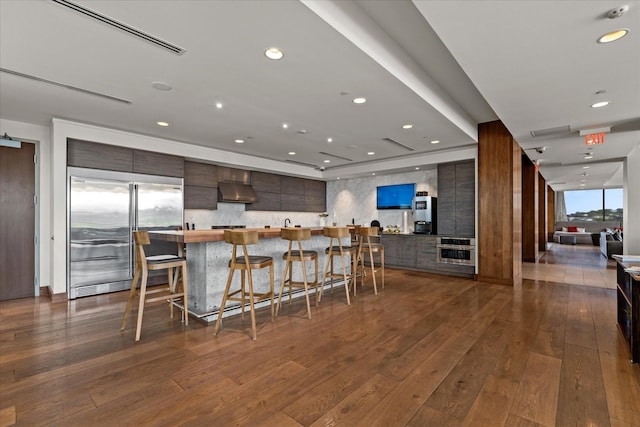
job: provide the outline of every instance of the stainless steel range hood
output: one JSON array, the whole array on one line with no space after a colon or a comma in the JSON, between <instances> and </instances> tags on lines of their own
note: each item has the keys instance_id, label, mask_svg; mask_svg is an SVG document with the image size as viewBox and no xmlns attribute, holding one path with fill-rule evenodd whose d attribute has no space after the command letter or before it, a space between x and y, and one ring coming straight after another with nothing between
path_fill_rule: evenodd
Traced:
<instances>
[{"instance_id":1,"label":"stainless steel range hood","mask_svg":"<svg viewBox=\"0 0 640 427\"><path fill-rule=\"evenodd\" d=\"M257 201L257 197L255 192L251 186L247 184L228 182L218 182L219 200L223 202L252 203Z\"/></svg>"}]
</instances>

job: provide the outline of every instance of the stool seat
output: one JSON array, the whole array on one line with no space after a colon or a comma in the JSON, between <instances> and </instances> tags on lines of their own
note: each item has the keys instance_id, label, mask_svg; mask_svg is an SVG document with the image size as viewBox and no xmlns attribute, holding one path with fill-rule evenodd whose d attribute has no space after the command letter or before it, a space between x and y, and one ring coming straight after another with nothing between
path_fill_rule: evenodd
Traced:
<instances>
[{"instance_id":1,"label":"stool seat","mask_svg":"<svg viewBox=\"0 0 640 427\"><path fill-rule=\"evenodd\" d=\"M358 247L348 246L343 246L342 249L343 252L351 254L355 252L357 252ZM330 246L332 247L327 247L325 250L325 254L329 254L331 252L339 252L340 250L340 246Z\"/></svg>"},{"instance_id":2,"label":"stool seat","mask_svg":"<svg viewBox=\"0 0 640 427\"><path fill-rule=\"evenodd\" d=\"M251 337L254 341L257 338L254 302L269 298L271 299L271 321L274 321L274 264L272 256L248 255L247 245L258 244L258 232L254 230L224 230L224 238L225 242L233 245L232 254L229 264L229 273L213 334L217 335L220 329L222 317L227 301L235 301L240 302L242 319L244 319L245 304L249 301L250 309L252 330ZM252 273L252 269L260 269L269 267L270 290L265 292L254 292ZM230 290L233 277L236 270L241 271L241 287L233 291ZM242 254L238 254L238 248L242 249Z\"/></svg>"},{"instance_id":3,"label":"stool seat","mask_svg":"<svg viewBox=\"0 0 640 427\"><path fill-rule=\"evenodd\" d=\"M285 286L289 288L289 304L291 304L293 288L303 288L305 292L308 319L311 319L311 313L309 297L309 285L315 286L317 295L318 281L318 254L316 251L304 250L302 247L302 240L311 240L311 229L307 228L299 228L285 228L281 229L281 239L289 241L288 247L288 251L283 254L283 260L285 260L285 267L282 278L276 310L276 316L278 315ZM303 281L293 281L293 262L300 262L302 271ZM308 282L305 261L313 261L315 268L315 276L313 281ZM297 242L297 249L293 248L293 242Z\"/></svg>"},{"instance_id":4,"label":"stool seat","mask_svg":"<svg viewBox=\"0 0 640 427\"><path fill-rule=\"evenodd\" d=\"M177 256L171 255L158 255L154 256L146 257L147 263L148 264L159 264L171 262L178 261L182 260L183 258Z\"/></svg>"},{"instance_id":5,"label":"stool seat","mask_svg":"<svg viewBox=\"0 0 640 427\"><path fill-rule=\"evenodd\" d=\"M350 283L355 283L356 261L356 256L357 248L352 246L342 246L341 239L349 237L351 242L351 235L348 227L325 227L322 234L330 239L329 246L324 250L327 255L322 281L321 291L317 296L316 303L320 302L322 298L324 286L327 276L331 281L331 292L333 292L333 279L338 279L342 278L344 282L347 305L350 305L349 289ZM334 272L334 256L340 256L342 264L342 272ZM347 274L345 256L349 256L351 260L351 271ZM338 244L334 246L334 239Z\"/></svg>"},{"instance_id":6,"label":"stool seat","mask_svg":"<svg viewBox=\"0 0 640 427\"><path fill-rule=\"evenodd\" d=\"M144 307L146 303L161 301L169 301L170 317L173 318L173 306L176 299L182 300L183 304L182 311L185 325L188 325L188 293L186 259L173 255L164 255L146 256L144 246L149 245L150 241L148 231L134 231L133 235L135 244L136 264L134 276L132 282L121 325L121 331L125 330L128 315L134 298L138 295L139 301L135 341L140 340ZM167 286L157 286L147 291L148 271L167 269ZM136 292L138 280L140 280L140 290ZM179 281L182 286L182 291L179 291ZM182 280L178 280L181 274ZM158 295L153 297L149 295Z\"/></svg>"},{"instance_id":7,"label":"stool seat","mask_svg":"<svg viewBox=\"0 0 640 427\"><path fill-rule=\"evenodd\" d=\"M302 256L305 260L306 261L313 260L313 258L318 256L318 253L315 251L307 250L303 250L302 252ZM292 252L290 256L292 260L299 261L300 257L299 252L295 251L293 252ZM289 252L285 252L282 257L282 259L286 260L289 255Z\"/></svg>"},{"instance_id":8,"label":"stool seat","mask_svg":"<svg viewBox=\"0 0 640 427\"><path fill-rule=\"evenodd\" d=\"M264 256L250 255L248 257L249 263L252 268L262 268L268 264L269 262L273 262L273 258L269 256ZM235 259L236 264L240 264L244 265L246 261L245 261L244 257ZM231 265L231 259L228 264Z\"/></svg>"}]
</instances>

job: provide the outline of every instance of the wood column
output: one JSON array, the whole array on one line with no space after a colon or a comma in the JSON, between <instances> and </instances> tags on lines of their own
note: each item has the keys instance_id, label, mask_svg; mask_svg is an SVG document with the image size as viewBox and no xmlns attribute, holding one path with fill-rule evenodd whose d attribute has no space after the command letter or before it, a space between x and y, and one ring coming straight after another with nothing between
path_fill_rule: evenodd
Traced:
<instances>
[{"instance_id":1,"label":"wood column","mask_svg":"<svg viewBox=\"0 0 640 427\"><path fill-rule=\"evenodd\" d=\"M542 175L538 171L537 175L538 179L538 246L538 250L542 252L546 251L546 240L547 218L547 188L546 181Z\"/></svg>"},{"instance_id":2,"label":"wood column","mask_svg":"<svg viewBox=\"0 0 640 427\"><path fill-rule=\"evenodd\" d=\"M522 261L527 262L535 262L538 255L538 185L537 172L534 164L523 152L522 157Z\"/></svg>"},{"instance_id":3,"label":"wood column","mask_svg":"<svg viewBox=\"0 0 640 427\"><path fill-rule=\"evenodd\" d=\"M553 242L553 236L555 229L555 192L549 185L547 188L547 221L546 225L547 239L548 242Z\"/></svg>"},{"instance_id":4,"label":"wood column","mask_svg":"<svg viewBox=\"0 0 640 427\"><path fill-rule=\"evenodd\" d=\"M501 121L478 124L478 239L477 243L478 259L478 277L480 281L514 286L522 283L522 196L521 149Z\"/></svg>"}]
</instances>

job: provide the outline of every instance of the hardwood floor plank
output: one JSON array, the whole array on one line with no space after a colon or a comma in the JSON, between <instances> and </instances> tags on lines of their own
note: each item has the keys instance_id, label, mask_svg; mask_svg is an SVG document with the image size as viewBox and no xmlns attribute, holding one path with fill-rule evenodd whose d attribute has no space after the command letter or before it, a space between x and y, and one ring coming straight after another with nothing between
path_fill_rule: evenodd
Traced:
<instances>
[{"instance_id":1,"label":"hardwood floor plank","mask_svg":"<svg viewBox=\"0 0 640 427\"><path fill-rule=\"evenodd\" d=\"M538 423L544 426L555 426L558 401L559 384L561 367L561 360L536 353L530 353L525 372L519 386L512 406L511 413L522 418Z\"/></svg>"},{"instance_id":2,"label":"hardwood floor plank","mask_svg":"<svg viewBox=\"0 0 640 427\"><path fill-rule=\"evenodd\" d=\"M418 427L456 427L464 425L462 421L452 416L425 405L421 408L407 424L407 426Z\"/></svg>"},{"instance_id":3,"label":"hardwood floor plank","mask_svg":"<svg viewBox=\"0 0 640 427\"><path fill-rule=\"evenodd\" d=\"M620 423L626 423L632 425L638 425L638 420L640 420L640 385L632 370L640 368L630 364L627 355L627 360L605 353L600 353L600 360L604 385L610 418Z\"/></svg>"},{"instance_id":4,"label":"hardwood floor plank","mask_svg":"<svg viewBox=\"0 0 640 427\"><path fill-rule=\"evenodd\" d=\"M260 425L264 427L302 427L303 425L297 422L293 419L282 412L276 412L266 419L261 421Z\"/></svg>"},{"instance_id":5,"label":"hardwood floor plank","mask_svg":"<svg viewBox=\"0 0 640 427\"><path fill-rule=\"evenodd\" d=\"M452 336L441 346L439 350L424 360L406 379L401 382L370 411L361 421L363 425L377 425L381 426L402 425L409 421L450 373L475 342L477 338L464 332Z\"/></svg>"},{"instance_id":6,"label":"hardwood floor plank","mask_svg":"<svg viewBox=\"0 0 640 427\"><path fill-rule=\"evenodd\" d=\"M597 349L597 345L595 329L589 296L594 290L589 288L577 286L570 287L570 300L568 305L567 322L567 328L565 338L565 343L586 347L593 349Z\"/></svg>"},{"instance_id":7,"label":"hardwood floor plank","mask_svg":"<svg viewBox=\"0 0 640 427\"><path fill-rule=\"evenodd\" d=\"M344 425L363 425L363 417L369 413L382 399L385 395L397 385L396 381L382 375L376 374L337 405L317 419L311 426Z\"/></svg>"},{"instance_id":8,"label":"hardwood floor plank","mask_svg":"<svg viewBox=\"0 0 640 427\"><path fill-rule=\"evenodd\" d=\"M486 331L474 344L446 378L429 398L425 404L460 419L464 419L488 377L492 372L506 345L507 335L513 323L502 320L497 320L490 324Z\"/></svg>"},{"instance_id":9,"label":"hardwood floor plank","mask_svg":"<svg viewBox=\"0 0 640 427\"><path fill-rule=\"evenodd\" d=\"M519 384L518 382L504 378L500 378L493 375L489 375L467 415L464 419L463 425L472 427L474 426L509 425L505 422L508 419L511 406Z\"/></svg>"},{"instance_id":10,"label":"hardwood floor plank","mask_svg":"<svg viewBox=\"0 0 640 427\"><path fill-rule=\"evenodd\" d=\"M612 311L613 305L602 304L602 300L616 301L616 291L607 289L596 289L590 298L591 308L593 315L596 340L599 351L611 353L615 354L620 351L620 341L618 335L618 329L616 324L617 320L615 315L615 311Z\"/></svg>"},{"instance_id":11,"label":"hardwood floor plank","mask_svg":"<svg viewBox=\"0 0 640 427\"><path fill-rule=\"evenodd\" d=\"M538 353L557 358L562 358L563 354L566 330L569 294L569 286L558 285L554 288L552 296L542 319L536 335L532 350Z\"/></svg>"},{"instance_id":12,"label":"hardwood floor plank","mask_svg":"<svg viewBox=\"0 0 640 427\"><path fill-rule=\"evenodd\" d=\"M506 421L505 426L514 427L542 427L543 425L527 419L518 416L513 414L510 414Z\"/></svg>"},{"instance_id":13,"label":"hardwood floor plank","mask_svg":"<svg viewBox=\"0 0 640 427\"><path fill-rule=\"evenodd\" d=\"M603 380L601 373L598 352L587 348L566 344L562 365L559 389L558 408L556 420L556 425L588 425L609 426L609 416Z\"/></svg>"},{"instance_id":14,"label":"hardwood floor plank","mask_svg":"<svg viewBox=\"0 0 640 427\"><path fill-rule=\"evenodd\" d=\"M7 407L3 407L0 411L0 427L5 427L14 425L16 422L16 413L15 406L9 406Z\"/></svg>"},{"instance_id":15,"label":"hardwood floor plank","mask_svg":"<svg viewBox=\"0 0 640 427\"><path fill-rule=\"evenodd\" d=\"M67 426L82 426L93 425L97 426L106 425L126 425L131 422L131 413L135 414L137 421L141 423L143 413L149 414L146 417L153 417L157 411L157 408L162 405L175 405L178 396L183 393L183 389L173 380L165 380L167 381L157 382L144 388L124 394L113 400L90 411L85 411L69 416L65 416L64 423ZM153 407L153 411L148 410Z\"/></svg>"}]
</instances>

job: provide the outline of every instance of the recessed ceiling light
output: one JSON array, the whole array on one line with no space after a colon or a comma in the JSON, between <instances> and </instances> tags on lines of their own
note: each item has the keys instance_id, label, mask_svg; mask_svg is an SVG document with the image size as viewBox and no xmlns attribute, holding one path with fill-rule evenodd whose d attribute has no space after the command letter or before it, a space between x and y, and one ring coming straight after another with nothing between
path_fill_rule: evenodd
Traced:
<instances>
[{"instance_id":1,"label":"recessed ceiling light","mask_svg":"<svg viewBox=\"0 0 640 427\"><path fill-rule=\"evenodd\" d=\"M239 144L241 144L245 142L243 139L235 139L235 142Z\"/></svg>"},{"instance_id":2,"label":"recessed ceiling light","mask_svg":"<svg viewBox=\"0 0 640 427\"><path fill-rule=\"evenodd\" d=\"M589 166L584 166L581 168L585 169L589 169L591 167Z\"/></svg>"},{"instance_id":3,"label":"recessed ceiling light","mask_svg":"<svg viewBox=\"0 0 640 427\"><path fill-rule=\"evenodd\" d=\"M419 167L415 167L415 170L419 170L420 168Z\"/></svg>"},{"instance_id":4,"label":"recessed ceiling light","mask_svg":"<svg viewBox=\"0 0 640 427\"><path fill-rule=\"evenodd\" d=\"M581 183L583 184L580 184L581 187L583 187L587 184Z\"/></svg>"},{"instance_id":5,"label":"recessed ceiling light","mask_svg":"<svg viewBox=\"0 0 640 427\"><path fill-rule=\"evenodd\" d=\"M287 123L283 123L282 126L283 129L287 129L288 128L288 124Z\"/></svg>"},{"instance_id":6,"label":"recessed ceiling light","mask_svg":"<svg viewBox=\"0 0 640 427\"><path fill-rule=\"evenodd\" d=\"M600 101L602 102L598 102L591 105L591 108L600 108L608 105L609 103L609 101Z\"/></svg>"},{"instance_id":7,"label":"recessed ceiling light","mask_svg":"<svg viewBox=\"0 0 640 427\"><path fill-rule=\"evenodd\" d=\"M215 105L217 109L222 109L223 105L223 104L219 102L218 101Z\"/></svg>"},{"instance_id":8,"label":"recessed ceiling light","mask_svg":"<svg viewBox=\"0 0 640 427\"><path fill-rule=\"evenodd\" d=\"M583 176L588 176L588 173L584 172L580 175Z\"/></svg>"},{"instance_id":9,"label":"recessed ceiling light","mask_svg":"<svg viewBox=\"0 0 640 427\"><path fill-rule=\"evenodd\" d=\"M433 140L429 142L432 144L437 144L441 142L438 140Z\"/></svg>"},{"instance_id":10,"label":"recessed ceiling light","mask_svg":"<svg viewBox=\"0 0 640 427\"><path fill-rule=\"evenodd\" d=\"M166 127L170 125L166 122L162 121L158 121L157 124L158 125L164 127Z\"/></svg>"},{"instance_id":11,"label":"recessed ceiling light","mask_svg":"<svg viewBox=\"0 0 640 427\"><path fill-rule=\"evenodd\" d=\"M169 91L173 88L170 85L164 82L156 81L157 82L152 82L152 87L158 90L163 91Z\"/></svg>"},{"instance_id":12,"label":"recessed ceiling light","mask_svg":"<svg viewBox=\"0 0 640 427\"><path fill-rule=\"evenodd\" d=\"M366 102L366 98L362 97L356 97L358 98L354 98L353 101L356 104L362 104Z\"/></svg>"},{"instance_id":13,"label":"recessed ceiling light","mask_svg":"<svg viewBox=\"0 0 640 427\"><path fill-rule=\"evenodd\" d=\"M375 155L375 152L369 152L366 154L371 155Z\"/></svg>"},{"instance_id":14,"label":"recessed ceiling light","mask_svg":"<svg viewBox=\"0 0 640 427\"><path fill-rule=\"evenodd\" d=\"M335 178L338 180L340 180L340 177Z\"/></svg>"},{"instance_id":15,"label":"recessed ceiling light","mask_svg":"<svg viewBox=\"0 0 640 427\"><path fill-rule=\"evenodd\" d=\"M330 163L330 160L326 159L322 161L325 163Z\"/></svg>"},{"instance_id":16,"label":"recessed ceiling light","mask_svg":"<svg viewBox=\"0 0 640 427\"><path fill-rule=\"evenodd\" d=\"M628 34L630 30L625 28L621 29L620 29L612 31L603 35L597 39L597 43L604 44L604 43L608 43L619 40L620 39Z\"/></svg>"},{"instance_id":17,"label":"recessed ceiling light","mask_svg":"<svg viewBox=\"0 0 640 427\"><path fill-rule=\"evenodd\" d=\"M410 129L414 126L411 124L404 124L403 126L402 124L402 129Z\"/></svg>"},{"instance_id":18,"label":"recessed ceiling light","mask_svg":"<svg viewBox=\"0 0 640 427\"><path fill-rule=\"evenodd\" d=\"M295 155L296 153L297 152L292 151L287 154L291 155Z\"/></svg>"},{"instance_id":19,"label":"recessed ceiling light","mask_svg":"<svg viewBox=\"0 0 640 427\"><path fill-rule=\"evenodd\" d=\"M587 155L583 157L585 158L584 159L588 160L593 158L593 156L591 155Z\"/></svg>"},{"instance_id":20,"label":"recessed ceiling light","mask_svg":"<svg viewBox=\"0 0 640 427\"><path fill-rule=\"evenodd\" d=\"M284 54L280 49L273 47L268 49L265 52L265 56L270 59L275 60L279 60L283 58Z\"/></svg>"},{"instance_id":21,"label":"recessed ceiling light","mask_svg":"<svg viewBox=\"0 0 640 427\"><path fill-rule=\"evenodd\" d=\"M333 141L333 139L331 138L327 138L327 142L330 143L334 142Z\"/></svg>"}]
</instances>

